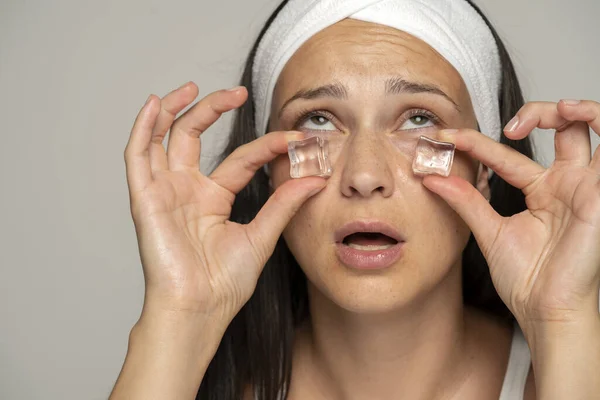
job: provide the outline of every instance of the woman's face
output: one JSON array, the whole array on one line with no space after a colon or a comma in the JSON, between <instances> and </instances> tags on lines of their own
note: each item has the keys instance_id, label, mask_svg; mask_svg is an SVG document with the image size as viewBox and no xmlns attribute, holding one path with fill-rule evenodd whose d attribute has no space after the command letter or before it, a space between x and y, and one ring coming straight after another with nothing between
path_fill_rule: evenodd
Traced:
<instances>
[{"instance_id":1,"label":"woman's face","mask_svg":"<svg viewBox=\"0 0 600 400\"><path fill-rule=\"evenodd\" d=\"M340 137L344 135L344 144L326 188L304 204L283 233L286 242L313 287L342 308L357 312L386 312L399 307L432 289L458 263L470 233L468 228L446 203L423 186L419 177L413 175L411 167L412 157L394 146L391 140L411 142L421 134L435 138L436 132L444 128L478 127L467 90L458 72L425 42L395 29L370 23L346 19L320 32L303 45L289 61L280 76L273 97L269 130L296 130ZM372 244L386 245L395 242L383 236L372 238L355 235L342 241L336 234L341 227L353 221L383 221L401 234L402 243L399 258L385 268L361 269L348 264L339 254L339 247ZM457 152L452 172L475 184L479 164ZM289 158L284 155L271 162L272 185L276 188L290 178Z\"/></svg>"}]
</instances>

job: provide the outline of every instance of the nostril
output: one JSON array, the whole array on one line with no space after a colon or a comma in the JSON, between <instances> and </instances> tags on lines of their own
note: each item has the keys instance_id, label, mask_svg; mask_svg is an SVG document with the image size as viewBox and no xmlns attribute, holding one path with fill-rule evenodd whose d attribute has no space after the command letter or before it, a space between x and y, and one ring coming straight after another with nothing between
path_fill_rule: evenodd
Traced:
<instances>
[{"instance_id":1,"label":"nostril","mask_svg":"<svg viewBox=\"0 0 600 400\"><path fill-rule=\"evenodd\" d=\"M371 194L376 193L385 194L386 190L384 186L379 186L371 190L360 190L360 189L353 186L347 187L350 191L350 195L368 196Z\"/></svg>"},{"instance_id":2,"label":"nostril","mask_svg":"<svg viewBox=\"0 0 600 400\"><path fill-rule=\"evenodd\" d=\"M380 194L384 197L388 197L393 191L394 179L393 175L389 169L381 169L373 165L363 165L361 162L360 165L350 164L342 171L341 178L342 193L348 197L354 196L367 197Z\"/></svg>"}]
</instances>

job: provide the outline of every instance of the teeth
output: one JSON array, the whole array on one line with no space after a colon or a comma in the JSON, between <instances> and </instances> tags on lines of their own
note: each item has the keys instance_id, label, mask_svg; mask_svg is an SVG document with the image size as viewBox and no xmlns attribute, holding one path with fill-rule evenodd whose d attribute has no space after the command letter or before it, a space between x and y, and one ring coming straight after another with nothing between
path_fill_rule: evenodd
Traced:
<instances>
[{"instance_id":1,"label":"teeth","mask_svg":"<svg viewBox=\"0 0 600 400\"><path fill-rule=\"evenodd\" d=\"M387 249L392 247L395 246L391 244L385 245L361 245L350 243L346 244L352 248L360 250L372 251L381 250Z\"/></svg>"}]
</instances>

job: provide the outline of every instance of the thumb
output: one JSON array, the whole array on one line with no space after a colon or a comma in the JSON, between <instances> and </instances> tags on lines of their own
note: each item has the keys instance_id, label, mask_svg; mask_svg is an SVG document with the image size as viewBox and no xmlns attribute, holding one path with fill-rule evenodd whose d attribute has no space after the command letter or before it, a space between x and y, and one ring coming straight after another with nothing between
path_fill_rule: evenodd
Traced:
<instances>
[{"instance_id":1,"label":"thumb","mask_svg":"<svg viewBox=\"0 0 600 400\"><path fill-rule=\"evenodd\" d=\"M310 177L306 178L289 180L280 186L270 197L256 216L246 227L248 237L260 257L263 258L262 263L264 264L273 252L276 244L281 234L289 222L305 201L319 192L327 185L327 179L316 177Z\"/></svg>"},{"instance_id":2,"label":"thumb","mask_svg":"<svg viewBox=\"0 0 600 400\"><path fill-rule=\"evenodd\" d=\"M446 201L451 208L462 218L472 231L477 242L484 256L487 256L502 225L503 218L496 212L480 192L467 181L457 176L453 175L446 178L433 175L423 177L423 185Z\"/></svg>"}]
</instances>

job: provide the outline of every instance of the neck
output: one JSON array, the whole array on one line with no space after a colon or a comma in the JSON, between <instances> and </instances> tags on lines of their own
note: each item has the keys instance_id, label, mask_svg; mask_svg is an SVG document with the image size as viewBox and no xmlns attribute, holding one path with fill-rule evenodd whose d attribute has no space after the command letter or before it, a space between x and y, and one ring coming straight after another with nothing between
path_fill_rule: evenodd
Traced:
<instances>
[{"instance_id":1,"label":"neck","mask_svg":"<svg viewBox=\"0 0 600 400\"><path fill-rule=\"evenodd\" d=\"M468 368L465 362L470 352L467 348L468 341L466 336L468 319L463 306L460 270L457 264L443 281L430 292L392 312L384 314L358 314L343 310L313 287L309 286L311 321L300 331L298 343L305 362L314 375L310 378L312 382L318 382L319 390L326 398L396 398L400 392L403 398L419 399L436 397L437 389L446 393L456 390L457 382L463 382Z\"/></svg>"}]
</instances>

